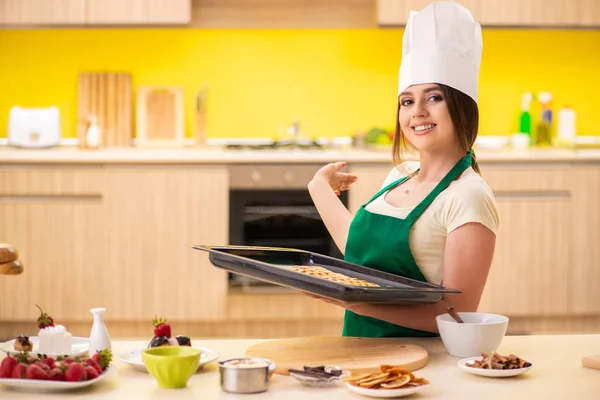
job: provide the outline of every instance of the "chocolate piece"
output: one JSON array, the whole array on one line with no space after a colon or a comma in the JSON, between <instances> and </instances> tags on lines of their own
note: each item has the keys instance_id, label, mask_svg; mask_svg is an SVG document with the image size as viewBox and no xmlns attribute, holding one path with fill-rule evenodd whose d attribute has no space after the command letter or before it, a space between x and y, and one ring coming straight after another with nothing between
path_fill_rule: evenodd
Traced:
<instances>
[{"instance_id":1,"label":"chocolate piece","mask_svg":"<svg viewBox=\"0 0 600 400\"><path fill-rule=\"evenodd\" d=\"M164 346L170 346L170 342L169 344L168 339L166 336L162 336L156 337L155 335L151 341L148 347L148 348L152 348Z\"/></svg>"},{"instance_id":2,"label":"chocolate piece","mask_svg":"<svg viewBox=\"0 0 600 400\"><path fill-rule=\"evenodd\" d=\"M176 336L176 339L179 345L182 346L191 346L191 341L189 337L180 335L181 336Z\"/></svg>"}]
</instances>

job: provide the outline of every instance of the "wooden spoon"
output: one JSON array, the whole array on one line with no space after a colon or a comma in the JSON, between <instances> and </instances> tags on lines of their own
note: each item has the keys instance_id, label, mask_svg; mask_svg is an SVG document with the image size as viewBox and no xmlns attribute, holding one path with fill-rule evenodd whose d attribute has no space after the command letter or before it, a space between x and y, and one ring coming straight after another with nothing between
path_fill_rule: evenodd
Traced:
<instances>
[{"instance_id":1,"label":"wooden spoon","mask_svg":"<svg viewBox=\"0 0 600 400\"><path fill-rule=\"evenodd\" d=\"M450 306L451 307L447 307L447 310L450 316L458 323L464 323L464 321L462 319L454 309L454 308Z\"/></svg>"}]
</instances>

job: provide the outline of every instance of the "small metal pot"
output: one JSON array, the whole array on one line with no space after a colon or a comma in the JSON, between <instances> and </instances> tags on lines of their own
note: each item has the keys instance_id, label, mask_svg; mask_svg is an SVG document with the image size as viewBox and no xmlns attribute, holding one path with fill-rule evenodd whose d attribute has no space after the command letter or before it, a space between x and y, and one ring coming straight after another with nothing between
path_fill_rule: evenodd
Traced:
<instances>
[{"instance_id":1,"label":"small metal pot","mask_svg":"<svg viewBox=\"0 0 600 400\"><path fill-rule=\"evenodd\" d=\"M275 363L267 359L263 358L250 357L248 358L236 358L225 360L219 362L220 380L221 389L226 392L243 394L258 393L267 391L271 375L275 367ZM266 366L246 366L242 367L226 364L238 361L253 361L266 363Z\"/></svg>"}]
</instances>

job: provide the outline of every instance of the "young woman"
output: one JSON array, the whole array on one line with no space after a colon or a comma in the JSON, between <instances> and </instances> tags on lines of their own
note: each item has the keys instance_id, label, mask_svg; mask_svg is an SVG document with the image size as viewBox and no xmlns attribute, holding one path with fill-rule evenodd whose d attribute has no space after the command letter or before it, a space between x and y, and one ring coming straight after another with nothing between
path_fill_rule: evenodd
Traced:
<instances>
[{"instance_id":1,"label":"young woman","mask_svg":"<svg viewBox=\"0 0 600 400\"><path fill-rule=\"evenodd\" d=\"M476 311L484 288L493 256L499 222L493 193L481 176L472 148L478 133L478 107L472 81L478 77L452 79L449 75L466 73L458 64L454 70L445 63L443 71L431 71L425 77L419 72L402 74L405 62L438 60L445 47L428 39L423 48L435 48L429 56L416 60L404 55L401 70L396 129L393 147L393 160L395 165L378 192L352 216L336 195L347 189L358 177L339 171L347 164L340 162L326 165L317 172L307 188L326 226L347 261L411 278L460 290L462 294L452 296L452 306L459 311ZM376 337L437 336L436 316L446 312L447 305L445 301L430 305L397 306L393 305L349 304L323 299L346 308L343 334L347 336ZM454 16L469 11L454 3L432 3L420 12L425 16L409 20L405 36L419 32L419 24L426 26L444 24L446 35L443 40L451 48L448 38L449 27L459 30L466 22ZM418 151L420 162L402 162L401 155L408 145ZM427 53L419 45L418 36L409 39L420 55ZM464 36L459 33L461 44L465 43ZM476 35L472 43L478 47ZM472 53L477 61L477 52Z\"/></svg>"}]
</instances>

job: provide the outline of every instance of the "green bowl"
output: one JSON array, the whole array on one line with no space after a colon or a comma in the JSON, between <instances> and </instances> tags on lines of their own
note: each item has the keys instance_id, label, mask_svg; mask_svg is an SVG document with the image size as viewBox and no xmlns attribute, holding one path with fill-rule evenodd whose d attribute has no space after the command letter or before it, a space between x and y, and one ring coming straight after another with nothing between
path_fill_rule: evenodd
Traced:
<instances>
[{"instance_id":1,"label":"green bowl","mask_svg":"<svg viewBox=\"0 0 600 400\"><path fill-rule=\"evenodd\" d=\"M185 388L189 379L197 370L200 360L201 350L187 346L165 346L144 350L142 353L142 359L148 371L156 380L160 388Z\"/></svg>"}]
</instances>

